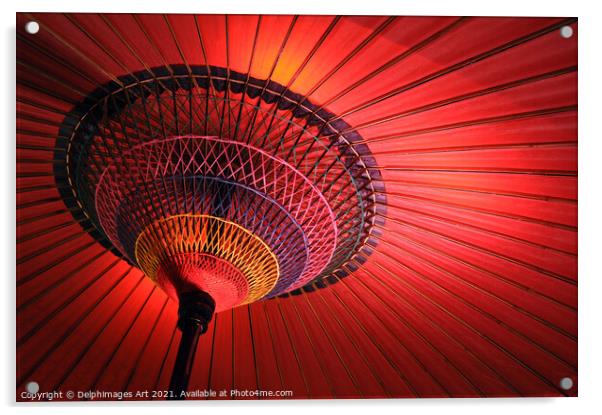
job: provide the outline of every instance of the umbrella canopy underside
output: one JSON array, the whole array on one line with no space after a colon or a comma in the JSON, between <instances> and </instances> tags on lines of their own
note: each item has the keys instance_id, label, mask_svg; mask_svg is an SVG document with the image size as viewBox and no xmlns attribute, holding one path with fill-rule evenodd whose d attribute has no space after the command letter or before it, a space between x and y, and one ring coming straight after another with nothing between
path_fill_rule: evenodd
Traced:
<instances>
[{"instance_id":1,"label":"umbrella canopy underside","mask_svg":"<svg viewBox=\"0 0 602 415\"><path fill-rule=\"evenodd\" d=\"M568 18L462 18L456 17L167 15L18 13L17 28L17 400L29 381L38 382L41 391L166 391L180 336L176 326L178 304L131 263L100 242L90 222L76 219L76 207L66 205L55 176L57 139L65 118L95 90L127 75L163 68L212 67L280 85L346 123L342 129L359 137L382 187L376 187L374 233L378 239L364 256L350 261L346 271L317 289L302 289L217 313L199 344L188 389L292 391L292 398L577 396L577 20ZM33 20L41 24L38 34L26 33L25 24ZM574 382L568 391L560 386L564 377ZM572 27L572 37L560 36L564 26Z\"/></svg>"}]
</instances>

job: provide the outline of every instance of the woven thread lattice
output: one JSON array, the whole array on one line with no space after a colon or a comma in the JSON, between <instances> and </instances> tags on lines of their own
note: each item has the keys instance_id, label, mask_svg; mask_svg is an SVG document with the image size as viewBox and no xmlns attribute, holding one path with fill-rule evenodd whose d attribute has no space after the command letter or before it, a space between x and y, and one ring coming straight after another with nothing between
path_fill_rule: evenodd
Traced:
<instances>
[{"instance_id":1,"label":"woven thread lattice","mask_svg":"<svg viewBox=\"0 0 602 415\"><path fill-rule=\"evenodd\" d=\"M246 144L209 137L191 137L187 136L148 142L121 154L119 159L105 167L96 191L96 207L101 225L115 246L126 253L132 241L127 237L139 234L141 230L161 217L176 215L202 208L195 202L209 194L212 201L205 208L212 214L245 224L252 232L267 239L278 229L282 237L283 231L276 226L285 219L301 230L305 238L284 238L279 244L271 243L282 265L288 265L290 254L299 250L306 253L306 261L300 264L298 256L291 257L296 263L291 267L285 266L284 270L302 268L301 272L293 277L284 273L282 289L302 286L321 272L330 261L335 248L337 232L334 216L325 198L307 178L288 164ZM233 206L234 191L240 185L252 190L263 199L254 210L245 209L251 199L243 200ZM174 180L179 182L183 178L197 178L188 185L199 188L189 191L194 197L190 205L172 185ZM220 178L222 185L211 188L203 186L205 178ZM143 188L158 185L158 197L149 197L152 193ZM126 169L129 175L119 175L118 168ZM127 219L118 222L121 215ZM117 236L121 233L125 238Z\"/></svg>"},{"instance_id":2,"label":"woven thread lattice","mask_svg":"<svg viewBox=\"0 0 602 415\"><path fill-rule=\"evenodd\" d=\"M208 254L216 258L226 261L245 276L248 287L248 293L242 304L255 301L266 295L276 284L279 275L278 260L265 242L237 224L215 217L204 215L179 215L156 221L141 233L135 245L135 254L137 262L141 268L150 278L157 280L160 269L174 262L174 258L181 258L181 254ZM237 278L239 274L229 271L224 275L214 275L212 279L223 279L231 283L236 281L228 278L233 275ZM188 261L189 267L194 262ZM217 304L223 309L224 304ZM210 272L211 269L203 271Z\"/></svg>"},{"instance_id":3,"label":"woven thread lattice","mask_svg":"<svg viewBox=\"0 0 602 415\"><path fill-rule=\"evenodd\" d=\"M76 215L93 225L95 237L147 272L133 251L139 235L149 228L157 233L156 243L165 237L154 226L167 218L183 215L209 215L236 224L265 242L278 261L280 275L277 282L264 296L272 297L327 279L330 275L345 276L351 269L348 261L362 262L376 243L377 202L380 176L366 146L353 142L362 140L356 133L342 133L348 127L344 122L279 85L212 67L172 67L131 74L95 92L65 120L57 146L64 148L56 173L64 199Z\"/></svg>"},{"instance_id":4,"label":"woven thread lattice","mask_svg":"<svg viewBox=\"0 0 602 415\"><path fill-rule=\"evenodd\" d=\"M183 293L200 289L211 294L216 304L216 311L227 310L245 302L248 292L248 284L247 277L230 262L208 254L192 253L185 253L170 256L161 262L156 277L157 284L173 299L178 299L178 293Z\"/></svg>"}]
</instances>

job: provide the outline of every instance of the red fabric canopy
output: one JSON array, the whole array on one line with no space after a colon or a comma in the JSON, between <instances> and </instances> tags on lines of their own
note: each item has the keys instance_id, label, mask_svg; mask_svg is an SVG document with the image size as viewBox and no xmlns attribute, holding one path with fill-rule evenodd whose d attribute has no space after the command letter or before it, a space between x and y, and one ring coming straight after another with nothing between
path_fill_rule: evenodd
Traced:
<instances>
[{"instance_id":1,"label":"red fabric canopy","mask_svg":"<svg viewBox=\"0 0 602 415\"><path fill-rule=\"evenodd\" d=\"M262 301L217 314L200 342L189 389L292 390L294 398L520 396L577 395L577 19L547 18L513 18L66 14L19 13L17 23L17 399L27 383L35 380L42 390L96 390L121 391L166 390L178 343L177 305L138 270L103 247L74 218L59 195L52 167L58 130L67 113L100 86L129 73L166 65L212 65L274 81L343 119L369 146L386 188L386 221L377 248L353 274L326 288L309 293ZM40 23L40 31L33 36L23 29L30 19ZM572 38L561 37L560 28L568 24L573 30ZM559 384L567 376L575 385L566 392Z\"/></svg>"}]
</instances>

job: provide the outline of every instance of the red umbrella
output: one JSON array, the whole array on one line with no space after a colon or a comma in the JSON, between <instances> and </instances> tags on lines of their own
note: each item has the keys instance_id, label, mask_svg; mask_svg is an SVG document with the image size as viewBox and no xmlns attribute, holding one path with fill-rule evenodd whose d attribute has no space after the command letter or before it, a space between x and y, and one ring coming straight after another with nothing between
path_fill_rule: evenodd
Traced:
<instances>
[{"instance_id":1,"label":"red umbrella","mask_svg":"<svg viewBox=\"0 0 602 415\"><path fill-rule=\"evenodd\" d=\"M166 393L136 396L136 391L174 391L170 379L179 345L199 343L191 365L189 384L178 386L203 399L205 390L217 391L217 398L457 397L462 396L574 396L577 389L577 21L564 18L514 18L68 14L17 14L17 397L26 401L35 381L41 391L76 391L75 399L166 399ZM194 330L186 330L190 301L203 309ZM208 300L189 299L188 292L208 292ZM30 20L40 24L35 35L24 30Z\"/></svg>"}]
</instances>

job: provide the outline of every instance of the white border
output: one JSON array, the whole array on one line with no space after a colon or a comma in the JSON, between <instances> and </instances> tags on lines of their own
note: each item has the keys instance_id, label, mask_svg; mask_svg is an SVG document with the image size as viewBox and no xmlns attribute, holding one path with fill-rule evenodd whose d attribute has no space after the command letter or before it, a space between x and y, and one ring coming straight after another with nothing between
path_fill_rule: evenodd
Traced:
<instances>
[{"instance_id":1,"label":"white border","mask_svg":"<svg viewBox=\"0 0 602 415\"><path fill-rule=\"evenodd\" d=\"M602 162L602 109L601 66L602 17L595 1L549 1L507 0L495 2L471 0L396 1L392 0L278 0L249 1L219 0L212 1L152 0L144 2L137 0L20 0L10 5L5 0L1 2L2 45L0 117L3 134L0 138L3 161L0 165L2 204L2 217L6 221L0 251L4 268L2 273L4 322L1 332L2 366L0 380L1 403L8 413L81 413L100 414L142 411L146 414L164 414L176 405L178 413L284 413L289 415L319 410L342 411L358 414L373 410L385 413L419 412L424 413L500 414L532 412L552 414L600 413L602 406L601 356L602 338L600 327L602 284L601 250L602 180L600 169ZM15 254L15 43L15 11L82 12L212 13L322 14L427 15L576 16L579 20L579 241L579 398L533 399L475 399L327 401L221 402L184 402L56 404L14 404L15 362L15 290L14 286Z\"/></svg>"}]
</instances>

